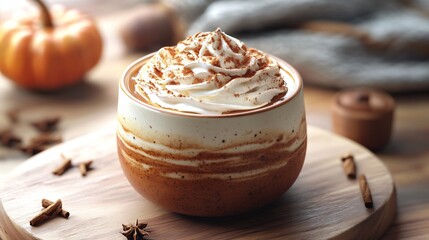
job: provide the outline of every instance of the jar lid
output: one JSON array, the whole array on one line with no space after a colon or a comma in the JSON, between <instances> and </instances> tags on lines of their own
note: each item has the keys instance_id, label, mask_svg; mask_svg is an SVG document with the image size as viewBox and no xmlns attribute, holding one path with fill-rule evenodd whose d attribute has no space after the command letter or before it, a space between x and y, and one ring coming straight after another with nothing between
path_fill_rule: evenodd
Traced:
<instances>
[{"instance_id":1,"label":"jar lid","mask_svg":"<svg viewBox=\"0 0 429 240\"><path fill-rule=\"evenodd\" d=\"M380 113L391 112L395 106L394 101L392 97L386 93L374 89L364 88L353 89L345 90L341 92L337 95L337 104L341 107L351 111L367 112L376 113Z\"/></svg>"}]
</instances>

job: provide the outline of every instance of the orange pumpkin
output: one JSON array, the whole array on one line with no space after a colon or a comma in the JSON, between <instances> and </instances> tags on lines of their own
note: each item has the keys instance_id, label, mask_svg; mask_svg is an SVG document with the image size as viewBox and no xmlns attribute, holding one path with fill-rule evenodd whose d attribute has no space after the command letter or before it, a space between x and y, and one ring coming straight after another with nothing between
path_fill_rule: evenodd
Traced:
<instances>
[{"instance_id":1,"label":"orange pumpkin","mask_svg":"<svg viewBox=\"0 0 429 240\"><path fill-rule=\"evenodd\" d=\"M30 89L47 91L62 88L80 81L85 73L96 65L101 56L102 48L102 40L99 32L94 22L88 17L78 11L61 7L52 8L50 12L41 0L34 0L38 5L40 9L40 14L26 14L22 16L6 20L0 24L0 71L7 77L22 87Z\"/></svg>"}]
</instances>

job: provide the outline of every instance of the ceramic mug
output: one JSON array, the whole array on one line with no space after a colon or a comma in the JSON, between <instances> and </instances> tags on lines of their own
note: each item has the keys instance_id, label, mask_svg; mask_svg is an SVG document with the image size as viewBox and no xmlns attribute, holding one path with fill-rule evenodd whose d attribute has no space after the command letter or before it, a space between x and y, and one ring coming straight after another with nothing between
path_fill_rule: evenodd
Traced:
<instances>
[{"instance_id":1,"label":"ceramic mug","mask_svg":"<svg viewBox=\"0 0 429 240\"><path fill-rule=\"evenodd\" d=\"M180 112L161 108L141 101L130 91L130 80L154 54L150 54L132 63L126 70L120 82L118 101L118 113L117 144L119 160L124 173L131 185L145 198L170 211L195 216L224 216L242 213L265 205L277 199L290 188L300 173L306 153L307 135L302 80L296 70L284 61L272 56L279 64L282 76L287 80L288 92L284 98L267 106L257 109L214 116Z\"/></svg>"}]
</instances>

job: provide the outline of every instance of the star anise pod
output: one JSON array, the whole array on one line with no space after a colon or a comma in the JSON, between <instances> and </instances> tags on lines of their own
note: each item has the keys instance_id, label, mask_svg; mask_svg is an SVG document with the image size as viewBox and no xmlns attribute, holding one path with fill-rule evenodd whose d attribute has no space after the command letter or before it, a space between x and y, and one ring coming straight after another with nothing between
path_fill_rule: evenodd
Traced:
<instances>
[{"instance_id":1,"label":"star anise pod","mask_svg":"<svg viewBox=\"0 0 429 240\"><path fill-rule=\"evenodd\" d=\"M0 141L2 145L9 147L14 147L18 146L22 143L22 139L17 136L10 130L6 130L1 132L0 133Z\"/></svg>"},{"instance_id":2,"label":"star anise pod","mask_svg":"<svg viewBox=\"0 0 429 240\"><path fill-rule=\"evenodd\" d=\"M50 147L55 144L61 143L62 141L61 137L59 136L43 133L31 139L30 143L26 146L21 147L21 150L25 153L29 154L30 155L34 155L49 148Z\"/></svg>"},{"instance_id":3,"label":"star anise pod","mask_svg":"<svg viewBox=\"0 0 429 240\"><path fill-rule=\"evenodd\" d=\"M42 132L48 132L52 131L56 129L58 124L60 121L60 117L50 117L52 118L48 118L37 121L31 123L35 128Z\"/></svg>"},{"instance_id":4,"label":"star anise pod","mask_svg":"<svg viewBox=\"0 0 429 240\"><path fill-rule=\"evenodd\" d=\"M123 231L120 232L129 240L145 240L149 239L150 235L149 234L145 229L146 228L148 224L147 223L139 222L138 218L135 225L131 224L126 225L122 223Z\"/></svg>"}]
</instances>

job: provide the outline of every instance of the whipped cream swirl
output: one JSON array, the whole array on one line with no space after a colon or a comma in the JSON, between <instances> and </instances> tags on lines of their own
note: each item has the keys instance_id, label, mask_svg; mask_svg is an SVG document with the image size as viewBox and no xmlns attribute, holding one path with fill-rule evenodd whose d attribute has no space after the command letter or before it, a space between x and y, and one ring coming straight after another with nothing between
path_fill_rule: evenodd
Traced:
<instances>
[{"instance_id":1,"label":"whipped cream swirl","mask_svg":"<svg viewBox=\"0 0 429 240\"><path fill-rule=\"evenodd\" d=\"M229 112L259 108L270 103L274 97L287 91L287 87L280 73L280 69L277 63L260 51L246 47L244 43L224 33L219 28L213 32L198 33L185 39L173 47L165 47L159 50L140 70L137 76L133 78L136 82L134 90L146 100L163 108L171 109L183 112L188 112L200 114L217 115Z\"/></svg>"}]
</instances>

